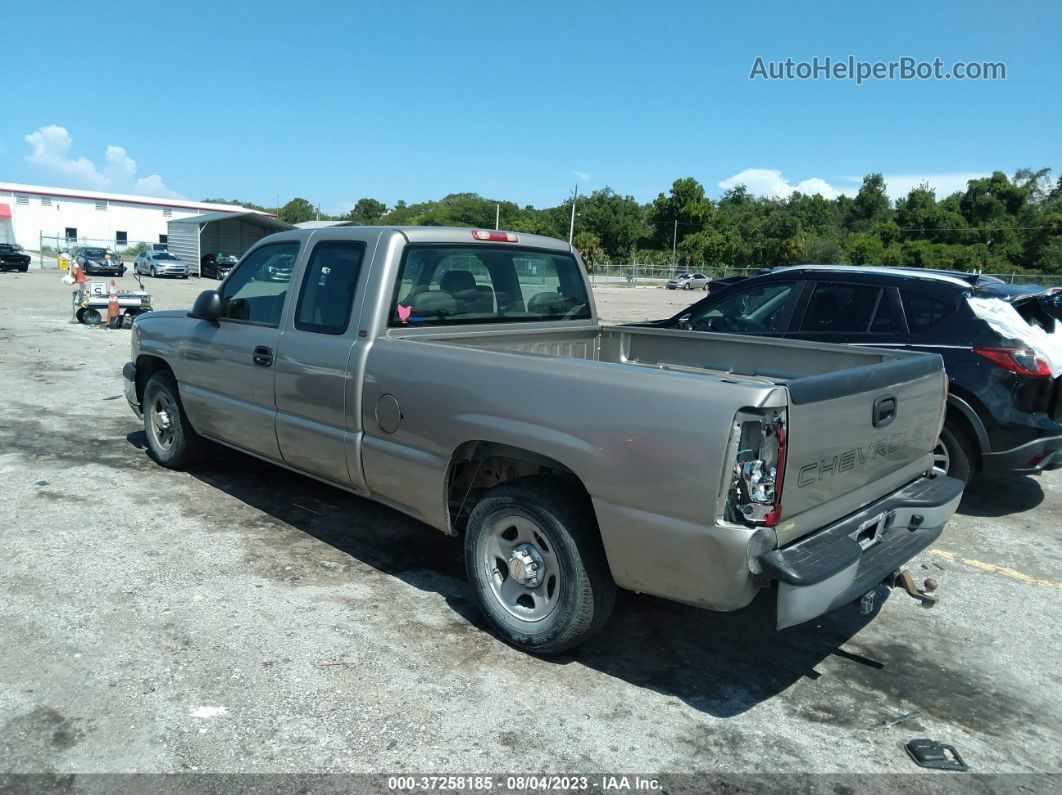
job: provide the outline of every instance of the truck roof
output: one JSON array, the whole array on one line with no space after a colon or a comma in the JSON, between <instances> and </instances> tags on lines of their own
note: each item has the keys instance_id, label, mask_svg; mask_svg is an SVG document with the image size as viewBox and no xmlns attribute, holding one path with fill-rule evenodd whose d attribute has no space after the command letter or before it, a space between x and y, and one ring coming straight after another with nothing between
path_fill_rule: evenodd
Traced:
<instances>
[{"instance_id":1,"label":"truck roof","mask_svg":"<svg viewBox=\"0 0 1062 795\"><path fill-rule=\"evenodd\" d=\"M527 233L469 227L399 226L365 226L349 224L344 224L323 229L297 229L282 233L287 237L304 238L318 231L334 232L348 230L355 236L367 231L394 231L403 234L410 243L443 243L462 244L475 243L487 246L506 241L481 241L472 236L474 231L500 232L515 235L517 239L510 244L557 251L571 252L573 248L566 242L555 238Z\"/></svg>"}]
</instances>

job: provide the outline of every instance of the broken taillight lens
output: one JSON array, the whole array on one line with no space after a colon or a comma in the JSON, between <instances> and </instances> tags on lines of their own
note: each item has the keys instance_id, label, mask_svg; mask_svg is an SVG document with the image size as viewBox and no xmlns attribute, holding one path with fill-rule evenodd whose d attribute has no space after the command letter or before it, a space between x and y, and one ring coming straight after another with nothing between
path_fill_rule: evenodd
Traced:
<instances>
[{"instance_id":1,"label":"broken taillight lens","mask_svg":"<svg viewBox=\"0 0 1062 795\"><path fill-rule=\"evenodd\" d=\"M1020 375L1046 377L1051 376L1051 370L1048 362L1031 349L1003 347L974 347L973 351L980 356L1010 371Z\"/></svg>"},{"instance_id":2,"label":"broken taillight lens","mask_svg":"<svg viewBox=\"0 0 1062 795\"><path fill-rule=\"evenodd\" d=\"M781 498L785 469L787 441L786 412L781 409L772 411L766 416L755 418L740 414L735 423L735 432L738 436L737 448L725 510L726 520L753 525L777 526L782 510Z\"/></svg>"}]
</instances>

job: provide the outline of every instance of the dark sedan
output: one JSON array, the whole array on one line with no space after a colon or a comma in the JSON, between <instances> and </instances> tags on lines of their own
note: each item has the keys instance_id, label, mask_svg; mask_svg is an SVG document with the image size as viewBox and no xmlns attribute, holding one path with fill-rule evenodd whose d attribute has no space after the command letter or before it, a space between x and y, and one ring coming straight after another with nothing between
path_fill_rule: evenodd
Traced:
<instances>
[{"instance_id":1,"label":"dark sedan","mask_svg":"<svg viewBox=\"0 0 1062 795\"><path fill-rule=\"evenodd\" d=\"M0 271L10 271L27 272L31 261L31 257L25 254L20 246L7 243L0 243Z\"/></svg>"},{"instance_id":2,"label":"dark sedan","mask_svg":"<svg viewBox=\"0 0 1062 795\"><path fill-rule=\"evenodd\" d=\"M935 461L937 470L966 480L975 472L1025 474L1062 467L1062 333L1062 294L1040 288L1031 290L1002 284L996 279L919 269L849 266L798 266L751 277L696 303L672 317L643 326L780 337L867 346L898 347L940 354L949 376L948 406Z\"/></svg>"},{"instance_id":3,"label":"dark sedan","mask_svg":"<svg viewBox=\"0 0 1062 795\"><path fill-rule=\"evenodd\" d=\"M101 247L78 247L71 252L71 259L88 275L116 276L121 277L126 269L120 257L109 249Z\"/></svg>"}]
</instances>

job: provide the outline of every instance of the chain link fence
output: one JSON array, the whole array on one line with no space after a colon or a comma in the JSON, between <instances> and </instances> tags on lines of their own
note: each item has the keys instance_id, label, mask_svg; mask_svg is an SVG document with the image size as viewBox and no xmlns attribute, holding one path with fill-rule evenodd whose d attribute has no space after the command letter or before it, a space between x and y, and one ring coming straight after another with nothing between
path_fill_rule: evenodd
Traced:
<instances>
[{"instance_id":1,"label":"chain link fence","mask_svg":"<svg viewBox=\"0 0 1062 795\"><path fill-rule=\"evenodd\" d=\"M126 239L101 239L84 237L70 238L59 236L41 236L36 258L41 269L60 269L60 256L70 255L73 250L79 248L101 248L119 257L127 268L131 268L133 259L141 252L152 249L165 248L165 244L161 244L155 241L133 241Z\"/></svg>"}]
</instances>

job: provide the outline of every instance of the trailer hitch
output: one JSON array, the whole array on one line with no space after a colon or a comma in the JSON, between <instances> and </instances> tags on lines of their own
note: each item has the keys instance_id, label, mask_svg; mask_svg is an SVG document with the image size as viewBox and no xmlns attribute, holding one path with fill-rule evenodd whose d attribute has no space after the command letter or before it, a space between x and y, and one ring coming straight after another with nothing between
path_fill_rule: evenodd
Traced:
<instances>
[{"instance_id":1,"label":"trailer hitch","mask_svg":"<svg viewBox=\"0 0 1062 795\"><path fill-rule=\"evenodd\" d=\"M922 606L926 608L932 608L937 602L939 598L931 593L938 588L938 584L933 578L926 578L921 589L916 586L911 571L904 569L895 572L886 579L885 584L891 588L901 588L913 598L921 602Z\"/></svg>"}]
</instances>

